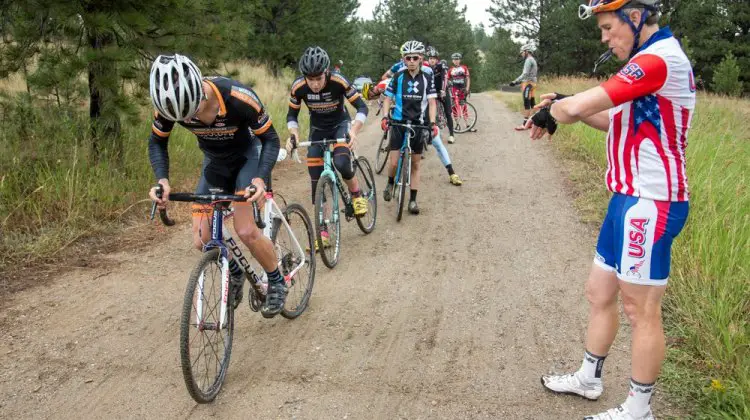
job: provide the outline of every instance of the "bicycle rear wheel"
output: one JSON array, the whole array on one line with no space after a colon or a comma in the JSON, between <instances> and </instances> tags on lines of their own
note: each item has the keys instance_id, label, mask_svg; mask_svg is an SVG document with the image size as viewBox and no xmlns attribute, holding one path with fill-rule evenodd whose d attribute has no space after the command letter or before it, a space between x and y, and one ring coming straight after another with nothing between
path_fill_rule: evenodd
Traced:
<instances>
[{"instance_id":1,"label":"bicycle rear wheel","mask_svg":"<svg viewBox=\"0 0 750 420\"><path fill-rule=\"evenodd\" d=\"M379 175L385 167L387 162L390 149L389 134L389 130L384 132L379 145L376 156L376 171Z\"/></svg>"},{"instance_id":2,"label":"bicycle rear wheel","mask_svg":"<svg viewBox=\"0 0 750 420\"><path fill-rule=\"evenodd\" d=\"M368 200L368 211L366 215L361 217L356 218L357 223L361 230L366 234L371 233L374 229L377 217L377 192L374 176L368 160L360 155L355 162L356 167L355 171L362 197Z\"/></svg>"},{"instance_id":3,"label":"bicycle rear wheel","mask_svg":"<svg viewBox=\"0 0 750 420\"><path fill-rule=\"evenodd\" d=\"M222 326L220 321L221 303L223 298L222 281L224 258L217 247L204 253L201 259L189 278L183 304L180 328L180 356L183 375L188 392L197 403L208 403L215 399L221 388L229 365L234 327L233 294L228 292L226 318Z\"/></svg>"},{"instance_id":4,"label":"bicycle rear wheel","mask_svg":"<svg viewBox=\"0 0 750 420\"><path fill-rule=\"evenodd\" d=\"M308 305L315 279L315 267L316 263L314 249L315 237L313 225L307 213L301 205L294 203L288 205L284 210L284 216L289 226L288 230L281 220L275 220L271 239L274 244L280 266L281 273L287 282L287 298L281 314L284 318L292 319L297 317L303 313ZM300 264L304 257L305 263L292 277L288 278L289 274ZM295 243L299 243L301 250L297 247Z\"/></svg>"},{"instance_id":5,"label":"bicycle rear wheel","mask_svg":"<svg viewBox=\"0 0 750 420\"><path fill-rule=\"evenodd\" d=\"M336 193L336 187L332 178L328 176L324 176L319 181L317 185L315 199L315 230L318 247L323 263L329 268L334 268L338 262L340 251L340 217L339 212L338 197ZM325 247L323 240L323 232L327 232L328 239Z\"/></svg>"},{"instance_id":6,"label":"bicycle rear wheel","mask_svg":"<svg viewBox=\"0 0 750 420\"><path fill-rule=\"evenodd\" d=\"M463 106L459 105L457 109L458 111L458 116L454 116L454 131L457 133L464 133L469 131L475 127L477 120L477 113L476 109L472 104L468 102L464 102ZM465 107L465 111L461 108Z\"/></svg>"},{"instance_id":7,"label":"bicycle rear wheel","mask_svg":"<svg viewBox=\"0 0 750 420\"><path fill-rule=\"evenodd\" d=\"M399 179L396 182L396 186L398 190L397 221L400 221L402 218L404 206L405 199L406 185L409 180L410 176L409 176L411 164L411 154L405 152L401 159L401 166Z\"/></svg>"}]
</instances>

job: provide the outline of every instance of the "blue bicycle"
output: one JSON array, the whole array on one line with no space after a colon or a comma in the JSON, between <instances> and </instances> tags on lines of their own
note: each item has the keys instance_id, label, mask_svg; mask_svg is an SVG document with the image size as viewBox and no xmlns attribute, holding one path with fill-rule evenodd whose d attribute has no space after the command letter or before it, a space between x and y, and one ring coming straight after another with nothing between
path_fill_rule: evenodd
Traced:
<instances>
[{"instance_id":1,"label":"blue bicycle","mask_svg":"<svg viewBox=\"0 0 750 420\"><path fill-rule=\"evenodd\" d=\"M314 219L317 243L323 263L329 268L334 268L338 262L340 254L340 217L339 196L344 204L344 217L348 223L354 218L363 233L368 234L374 230L377 216L377 196L374 175L369 162L365 157L359 157L352 151L354 171L358 181L362 196L368 201L368 213L361 217L355 217L352 199L334 166L333 159L333 150L336 144L348 143L347 138L300 142L298 146L309 147L314 144L324 146L324 170L319 179L315 193L315 215ZM323 237L323 232L328 232L328 244L324 246Z\"/></svg>"},{"instance_id":2,"label":"blue bicycle","mask_svg":"<svg viewBox=\"0 0 750 420\"><path fill-rule=\"evenodd\" d=\"M429 126L413 124L409 122L401 123L403 122L390 121L389 126L403 127L406 128L404 134L404 140L400 151L397 165L392 194L397 196L397 221L402 220L406 189L411 184L411 172L412 150L410 144L411 139L416 135L416 130L430 130Z\"/></svg>"}]
</instances>

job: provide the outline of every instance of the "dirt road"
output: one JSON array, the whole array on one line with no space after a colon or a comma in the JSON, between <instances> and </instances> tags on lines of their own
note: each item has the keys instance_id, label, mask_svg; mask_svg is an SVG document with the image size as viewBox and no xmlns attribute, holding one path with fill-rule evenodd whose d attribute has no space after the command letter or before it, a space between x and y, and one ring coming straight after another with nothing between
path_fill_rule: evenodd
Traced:
<instances>
[{"instance_id":1,"label":"dirt road","mask_svg":"<svg viewBox=\"0 0 750 420\"><path fill-rule=\"evenodd\" d=\"M189 225L183 222L159 245L144 250L106 255L104 267L67 272L49 286L20 291L0 316L0 418L303 418L307 419L478 418L540 419L576 418L619 404L627 386L628 332L623 330L606 364L605 393L599 403L545 393L538 379L545 372L576 369L580 361L587 308L582 287L591 263L594 238L579 222L562 183L564 177L543 143L533 143L511 129L518 118L489 95L471 96L481 115L477 133L458 136L456 144L447 146L465 186L452 187L433 149L424 162L423 185L418 196L423 214L395 223L394 203L380 202L376 232L364 237L354 223L343 226L341 262L333 272L320 263L309 310L297 320L264 320L244 305L238 311L231 365L224 388L214 404L196 406L185 390L178 357L178 322L186 279L198 256L191 248ZM309 204L308 180L305 166L286 162L275 174L275 187L290 200ZM359 151L373 161L379 129L372 123L360 140ZM379 195L386 179L377 175Z\"/></svg>"}]
</instances>

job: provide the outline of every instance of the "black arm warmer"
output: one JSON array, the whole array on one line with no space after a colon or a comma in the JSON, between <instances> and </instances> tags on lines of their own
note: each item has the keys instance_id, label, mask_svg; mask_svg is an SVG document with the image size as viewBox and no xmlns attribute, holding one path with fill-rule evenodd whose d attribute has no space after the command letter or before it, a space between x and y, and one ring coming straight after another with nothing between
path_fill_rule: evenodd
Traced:
<instances>
[{"instance_id":1,"label":"black arm warmer","mask_svg":"<svg viewBox=\"0 0 750 420\"><path fill-rule=\"evenodd\" d=\"M280 148L280 140L278 135L273 126L271 126L266 132L258 136L262 142L262 146L258 168L258 177L266 180L270 180L270 175L277 160Z\"/></svg>"},{"instance_id":2,"label":"black arm warmer","mask_svg":"<svg viewBox=\"0 0 750 420\"><path fill-rule=\"evenodd\" d=\"M169 177L169 164L168 143L168 139L162 138L153 133L149 136L148 148L149 158L153 170L157 180L160 179Z\"/></svg>"}]
</instances>

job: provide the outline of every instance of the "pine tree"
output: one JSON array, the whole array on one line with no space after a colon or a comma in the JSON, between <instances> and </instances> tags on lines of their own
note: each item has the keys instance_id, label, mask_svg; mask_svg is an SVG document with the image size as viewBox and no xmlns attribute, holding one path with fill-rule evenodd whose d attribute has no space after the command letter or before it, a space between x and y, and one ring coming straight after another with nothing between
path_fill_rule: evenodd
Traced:
<instances>
[{"instance_id":1,"label":"pine tree","mask_svg":"<svg viewBox=\"0 0 750 420\"><path fill-rule=\"evenodd\" d=\"M38 0L6 0L2 13L2 33L4 41L0 47L0 75L21 71L28 75L29 92L42 97L53 95L59 105L73 105L83 100L88 102L90 121L91 148L94 156L99 158L105 151L118 161L122 157L121 128L123 117L133 120L137 118L136 101L124 93L126 83L146 83L149 65L155 54L180 52L214 64L239 50L242 40L236 18L230 12L240 7L241 1L156 0L145 2L132 0L88 1Z\"/></svg>"},{"instance_id":2,"label":"pine tree","mask_svg":"<svg viewBox=\"0 0 750 420\"><path fill-rule=\"evenodd\" d=\"M296 67L300 56L307 46L318 45L327 51L332 60L347 60L355 55L351 52L355 49L356 22L354 18L358 5L357 0L252 0L247 8L253 27L249 36L249 44L248 57L267 63L277 76L282 67Z\"/></svg>"},{"instance_id":3,"label":"pine tree","mask_svg":"<svg viewBox=\"0 0 750 420\"><path fill-rule=\"evenodd\" d=\"M466 7L460 8L456 0L433 1L429 0L381 0L374 13L374 19L365 26L367 31L363 36L367 39L366 46L370 58L366 72L377 77L400 58L399 47L407 40L414 39L435 47L443 58L450 60L450 55L455 52L462 53L464 63L472 69L472 77L477 77L480 65L471 24L465 18Z\"/></svg>"}]
</instances>

